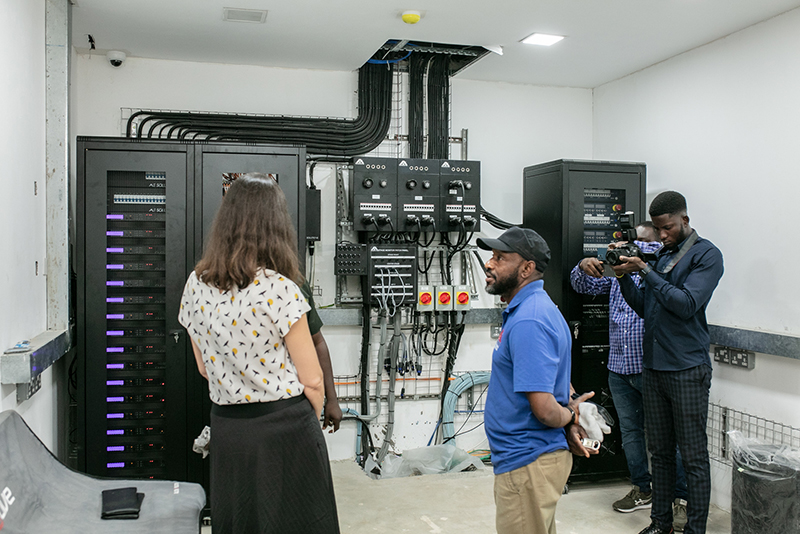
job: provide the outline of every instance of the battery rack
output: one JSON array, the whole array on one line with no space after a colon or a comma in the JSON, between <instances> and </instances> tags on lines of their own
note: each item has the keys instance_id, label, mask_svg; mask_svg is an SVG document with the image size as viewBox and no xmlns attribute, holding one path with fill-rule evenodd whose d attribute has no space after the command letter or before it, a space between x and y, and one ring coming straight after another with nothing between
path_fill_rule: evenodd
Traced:
<instances>
[{"instance_id":1,"label":"battery rack","mask_svg":"<svg viewBox=\"0 0 800 534\"><path fill-rule=\"evenodd\" d=\"M106 226L106 328L105 359L107 396L105 415L109 425L106 430L105 467L109 470L119 470L136 477L165 477L164 443L166 390L165 386L166 294L165 258L166 244L166 172L146 172L112 171L108 174Z\"/></svg>"}]
</instances>

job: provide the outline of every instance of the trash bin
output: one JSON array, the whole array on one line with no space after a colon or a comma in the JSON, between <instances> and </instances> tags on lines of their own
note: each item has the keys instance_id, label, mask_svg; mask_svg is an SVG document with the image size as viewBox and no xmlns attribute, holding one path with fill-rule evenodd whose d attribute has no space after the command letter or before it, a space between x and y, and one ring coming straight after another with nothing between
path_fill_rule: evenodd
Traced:
<instances>
[{"instance_id":1,"label":"trash bin","mask_svg":"<svg viewBox=\"0 0 800 534\"><path fill-rule=\"evenodd\" d=\"M762 443L755 439L744 437L740 432L729 432L733 462L731 516L732 534L800 534L800 450L789 447Z\"/></svg>"}]
</instances>

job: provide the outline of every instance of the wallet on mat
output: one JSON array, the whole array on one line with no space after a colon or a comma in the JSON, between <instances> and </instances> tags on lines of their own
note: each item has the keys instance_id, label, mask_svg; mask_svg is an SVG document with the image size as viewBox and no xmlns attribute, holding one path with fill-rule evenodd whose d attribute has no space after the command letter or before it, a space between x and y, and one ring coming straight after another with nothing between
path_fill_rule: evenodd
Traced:
<instances>
[{"instance_id":1,"label":"wallet on mat","mask_svg":"<svg viewBox=\"0 0 800 534\"><path fill-rule=\"evenodd\" d=\"M144 498L144 493L137 493L136 487L129 487L106 490L102 491L102 504L101 519L138 519L141 504Z\"/></svg>"}]
</instances>

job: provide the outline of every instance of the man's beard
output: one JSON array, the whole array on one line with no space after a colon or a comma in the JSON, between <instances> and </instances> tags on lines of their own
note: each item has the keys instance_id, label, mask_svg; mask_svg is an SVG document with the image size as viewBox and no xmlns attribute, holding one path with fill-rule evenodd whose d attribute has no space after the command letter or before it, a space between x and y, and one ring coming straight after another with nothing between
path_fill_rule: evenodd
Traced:
<instances>
[{"instance_id":1,"label":"man's beard","mask_svg":"<svg viewBox=\"0 0 800 534\"><path fill-rule=\"evenodd\" d=\"M495 278L495 282L492 284L487 284L486 289L487 293L495 295L504 295L517 288L519 281L519 269L518 269L504 278ZM490 276L495 276L490 271Z\"/></svg>"}]
</instances>

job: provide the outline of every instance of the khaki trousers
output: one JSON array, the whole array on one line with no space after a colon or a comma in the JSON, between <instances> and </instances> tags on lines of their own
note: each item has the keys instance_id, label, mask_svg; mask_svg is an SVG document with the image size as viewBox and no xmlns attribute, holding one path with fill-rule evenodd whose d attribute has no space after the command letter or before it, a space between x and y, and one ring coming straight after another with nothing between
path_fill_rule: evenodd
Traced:
<instances>
[{"instance_id":1,"label":"khaki trousers","mask_svg":"<svg viewBox=\"0 0 800 534\"><path fill-rule=\"evenodd\" d=\"M556 534L555 521L556 506L571 471L572 459L570 452L565 449L541 455L537 460L525 466L496 476L494 483L494 495L496 507L496 527L498 534Z\"/></svg>"}]
</instances>

